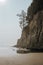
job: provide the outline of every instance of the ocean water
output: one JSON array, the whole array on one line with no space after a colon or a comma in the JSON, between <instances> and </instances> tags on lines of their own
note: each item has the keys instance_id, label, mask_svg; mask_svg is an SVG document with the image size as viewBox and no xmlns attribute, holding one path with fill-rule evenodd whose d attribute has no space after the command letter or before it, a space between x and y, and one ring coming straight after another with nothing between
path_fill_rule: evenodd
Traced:
<instances>
[{"instance_id":1,"label":"ocean water","mask_svg":"<svg viewBox=\"0 0 43 65\"><path fill-rule=\"evenodd\" d=\"M17 54L16 51L18 49L11 47L0 47L0 57L7 56L12 56Z\"/></svg>"},{"instance_id":2,"label":"ocean water","mask_svg":"<svg viewBox=\"0 0 43 65\"><path fill-rule=\"evenodd\" d=\"M18 48L8 47L0 47L0 65L43 65L43 53L32 53L24 54L20 54L16 53L17 49Z\"/></svg>"}]
</instances>

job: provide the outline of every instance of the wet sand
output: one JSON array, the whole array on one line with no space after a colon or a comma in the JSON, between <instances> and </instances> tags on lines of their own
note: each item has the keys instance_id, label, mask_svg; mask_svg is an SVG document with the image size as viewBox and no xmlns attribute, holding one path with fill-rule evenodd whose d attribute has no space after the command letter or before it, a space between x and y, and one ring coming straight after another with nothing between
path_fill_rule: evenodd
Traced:
<instances>
[{"instance_id":1,"label":"wet sand","mask_svg":"<svg viewBox=\"0 0 43 65\"><path fill-rule=\"evenodd\" d=\"M27 54L17 54L11 57L0 57L0 65L43 65L43 53L29 53Z\"/></svg>"}]
</instances>

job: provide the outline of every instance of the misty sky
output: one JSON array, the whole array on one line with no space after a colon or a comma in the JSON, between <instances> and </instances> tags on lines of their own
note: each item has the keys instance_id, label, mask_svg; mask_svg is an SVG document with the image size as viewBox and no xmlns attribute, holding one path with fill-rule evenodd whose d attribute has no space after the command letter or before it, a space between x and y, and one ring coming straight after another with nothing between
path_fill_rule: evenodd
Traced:
<instances>
[{"instance_id":1,"label":"misty sky","mask_svg":"<svg viewBox=\"0 0 43 65\"><path fill-rule=\"evenodd\" d=\"M32 0L6 0L6 2L0 2L0 46L6 46L14 44L15 45L17 41L17 40L20 36L21 34L21 30L19 26L19 20L17 16L15 15L21 12L23 10L25 10L26 11Z\"/></svg>"}]
</instances>

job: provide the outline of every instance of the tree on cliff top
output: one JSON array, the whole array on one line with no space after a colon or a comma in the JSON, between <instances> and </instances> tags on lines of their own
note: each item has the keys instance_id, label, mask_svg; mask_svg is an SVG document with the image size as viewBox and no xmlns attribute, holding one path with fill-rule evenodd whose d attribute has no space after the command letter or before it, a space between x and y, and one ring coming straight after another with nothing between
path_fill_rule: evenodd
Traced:
<instances>
[{"instance_id":1,"label":"tree on cliff top","mask_svg":"<svg viewBox=\"0 0 43 65\"><path fill-rule=\"evenodd\" d=\"M21 14L17 14L18 17L19 15L19 20L21 21L19 21L21 29L22 29L28 25L26 19L26 13L23 9L21 12Z\"/></svg>"}]
</instances>

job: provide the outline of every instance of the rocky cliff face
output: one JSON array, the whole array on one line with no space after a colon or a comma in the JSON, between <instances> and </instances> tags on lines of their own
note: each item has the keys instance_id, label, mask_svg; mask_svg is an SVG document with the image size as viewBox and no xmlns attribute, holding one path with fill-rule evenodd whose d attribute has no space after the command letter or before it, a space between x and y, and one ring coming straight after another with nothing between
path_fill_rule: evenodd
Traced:
<instances>
[{"instance_id":1,"label":"rocky cliff face","mask_svg":"<svg viewBox=\"0 0 43 65\"><path fill-rule=\"evenodd\" d=\"M32 19L30 18L31 20L28 19L28 25L23 29L22 34L20 39L19 38L17 44L18 47L22 47L22 48L43 48L43 9L40 8L42 10L38 11L35 14L34 13ZM29 15L27 15L29 19ZM30 14L32 14L30 13ZM34 0L33 0L34 1ZM38 1L39 1L39 0ZM41 0L40 0L41 1ZM42 2L41 3L42 3ZM32 11L32 10L31 10ZM31 16L32 16L32 15Z\"/></svg>"},{"instance_id":2,"label":"rocky cliff face","mask_svg":"<svg viewBox=\"0 0 43 65\"><path fill-rule=\"evenodd\" d=\"M38 12L35 16L34 14L34 16L32 20L31 20L29 24L22 32L21 38L18 40L17 45L17 46L21 47L32 48L32 47L35 48L43 48L43 11ZM26 31L27 29L27 33Z\"/></svg>"}]
</instances>

